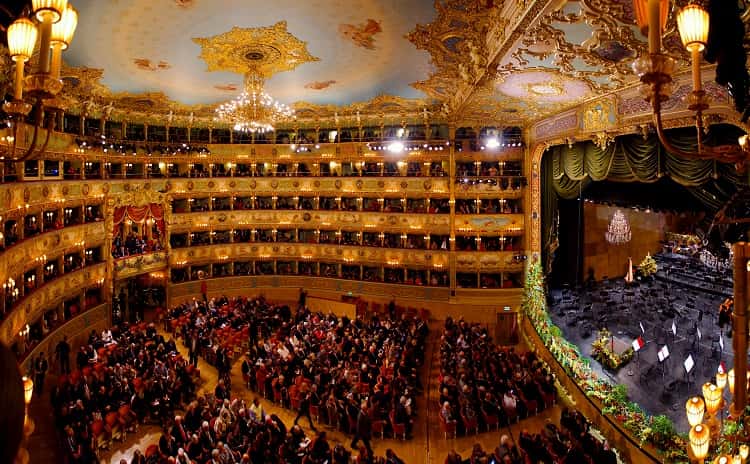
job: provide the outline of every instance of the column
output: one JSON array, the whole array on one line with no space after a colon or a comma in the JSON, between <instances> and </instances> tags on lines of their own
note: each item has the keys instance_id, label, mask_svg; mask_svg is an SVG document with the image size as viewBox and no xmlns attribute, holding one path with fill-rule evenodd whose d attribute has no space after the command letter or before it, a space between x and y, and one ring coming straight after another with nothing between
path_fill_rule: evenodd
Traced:
<instances>
[{"instance_id":1,"label":"column","mask_svg":"<svg viewBox=\"0 0 750 464\"><path fill-rule=\"evenodd\" d=\"M748 290L750 286L748 279L750 275L747 268L750 257L750 244L739 242L734 245L734 294L733 329L734 335L732 340L734 352L734 362L735 384L733 402L730 409L731 413L737 417L743 412L747 404L747 380L748 322L747 316Z\"/></svg>"},{"instance_id":2,"label":"column","mask_svg":"<svg viewBox=\"0 0 750 464\"><path fill-rule=\"evenodd\" d=\"M455 201L455 181L456 177L455 160L455 139L456 127L452 123L449 127L449 196L450 218L450 230L449 245L451 252L455 252ZM455 253L450 253L449 264L449 274L451 295L455 294L456 286L456 264Z\"/></svg>"}]
</instances>

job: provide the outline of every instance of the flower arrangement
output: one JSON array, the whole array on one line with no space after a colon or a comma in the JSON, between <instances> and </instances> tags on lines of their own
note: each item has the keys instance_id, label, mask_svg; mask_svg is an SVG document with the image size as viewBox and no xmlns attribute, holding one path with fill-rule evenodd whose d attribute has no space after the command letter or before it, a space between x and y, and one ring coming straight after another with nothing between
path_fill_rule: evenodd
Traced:
<instances>
[{"instance_id":1,"label":"flower arrangement","mask_svg":"<svg viewBox=\"0 0 750 464\"><path fill-rule=\"evenodd\" d=\"M643 277L647 277L653 275L658 271L658 267L656 262L649 252L644 258L638 267L640 272Z\"/></svg>"},{"instance_id":2,"label":"flower arrangement","mask_svg":"<svg viewBox=\"0 0 750 464\"><path fill-rule=\"evenodd\" d=\"M612 335L606 328L599 331L597 338L592 344L592 357L601 363L605 367L611 370L615 371L630 361L634 355L634 351L631 346L620 355L619 355L611 349L612 345Z\"/></svg>"},{"instance_id":3,"label":"flower arrangement","mask_svg":"<svg viewBox=\"0 0 750 464\"><path fill-rule=\"evenodd\" d=\"M602 414L611 415L627 430L643 443L648 443L660 451L665 462L688 462L686 438L676 433L672 424L667 416L650 416L638 405L627 400L627 388L623 385L613 385L593 372L587 359L580 352L579 348L565 339L557 326L553 324L547 311L543 271L538 259L528 264L522 303L522 310L529 319L544 343L566 371L571 379L575 381L588 396L596 399L603 404Z\"/></svg>"}]
</instances>

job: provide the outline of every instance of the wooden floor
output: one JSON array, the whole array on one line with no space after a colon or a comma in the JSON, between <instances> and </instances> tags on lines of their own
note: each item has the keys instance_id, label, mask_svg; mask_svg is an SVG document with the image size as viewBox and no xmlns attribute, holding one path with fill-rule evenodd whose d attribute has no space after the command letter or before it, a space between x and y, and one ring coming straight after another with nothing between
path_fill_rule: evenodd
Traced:
<instances>
[{"instance_id":1,"label":"wooden floor","mask_svg":"<svg viewBox=\"0 0 750 464\"><path fill-rule=\"evenodd\" d=\"M499 444L501 435L506 434L516 440L522 428L538 432L548 421L559 422L561 406L556 406L511 426L467 437L445 439L439 428L437 401L439 395L437 382L439 371L439 336L441 324L433 323L427 341L425 366L421 374L425 392L417 401L418 413L413 430L414 437L408 441L374 438L371 443L377 455L382 456L389 447L408 464L434 464L443 463L448 452L453 449L467 459L470 455L471 449L475 443L480 443L486 451L491 451ZM37 429L29 440L30 464L62 463L61 452L56 441L48 393L42 398L33 400L31 414L37 424ZM157 443L162 430L157 426L146 426L140 428L137 434L129 434L124 442L115 442L111 450L103 454L101 462L117 464L124 458L129 463L136 448L143 451L151 444ZM232 397L239 396L249 403L256 395L244 386L240 370L241 360L237 360L232 370ZM217 370L200 359L199 366L203 382L199 392L213 390L217 381ZM296 414L289 410L262 399L263 408L268 412L277 414L288 426L292 423ZM318 430L326 430L329 441L333 445L340 442L349 447L352 437L322 425ZM308 434L313 435L307 426L307 421L303 419L300 423ZM178 342L178 348L187 356L185 348Z\"/></svg>"}]
</instances>

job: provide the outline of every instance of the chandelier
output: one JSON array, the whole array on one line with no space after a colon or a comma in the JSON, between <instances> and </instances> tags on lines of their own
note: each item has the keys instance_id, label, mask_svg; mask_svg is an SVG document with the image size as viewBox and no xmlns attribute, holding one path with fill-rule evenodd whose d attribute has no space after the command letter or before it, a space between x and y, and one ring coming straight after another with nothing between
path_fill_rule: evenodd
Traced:
<instances>
[{"instance_id":1,"label":"chandelier","mask_svg":"<svg viewBox=\"0 0 750 464\"><path fill-rule=\"evenodd\" d=\"M626 243L631 240L631 230L626 218L620 210L616 210L611 220L606 233L605 234L605 238L608 243L617 245Z\"/></svg>"},{"instance_id":2,"label":"chandelier","mask_svg":"<svg viewBox=\"0 0 750 464\"><path fill-rule=\"evenodd\" d=\"M709 27L709 13L700 5L692 3L679 10L676 16L676 20L681 41L691 56L693 90L688 97L688 109L693 112L697 131L697 151L689 151L678 148L671 144L664 134L661 111L663 102L670 98L672 79L675 66L675 60L663 52L661 38L666 24L670 6L670 0L634 0L634 8L638 24L642 33L648 36L648 53L642 56L633 63L633 69L642 82L644 98L651 104L655 129L660 141L667 151L675 155L690 158L711 159L734 163L740 168L744 168L750 149L747 134L739 137L738 143L733 145L707 146L703 144L703 135L704 129L703 112L709 108L709 100L702 87L700 66L702 53L708 43Z\"/></svg>"},{"instance_id":3,"label":"chandelier","mask_svg":"<svg viewBox=\"0 0 750 464\"><path fill-rule=\"evenodd\" d=\"M293 117L295 111L288 106L277 101L263 90L263 79L258 72L252 71L245 74L244 91L234 99L219 106L216 110L215 120L219 122L228 123L235 131L255 133L264 133L274 131L275 124Z\"/></svg>"}]
</instances>

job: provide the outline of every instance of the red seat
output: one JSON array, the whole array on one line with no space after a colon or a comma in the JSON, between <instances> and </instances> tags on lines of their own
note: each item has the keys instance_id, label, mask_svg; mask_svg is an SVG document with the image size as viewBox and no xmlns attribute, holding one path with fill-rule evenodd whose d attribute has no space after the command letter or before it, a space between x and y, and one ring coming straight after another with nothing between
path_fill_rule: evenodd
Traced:
<instances>
[{"instance_id":1,"label":"red seat","mask_svg":"<svg viewBox=\"0 0 750 464\"><path fill-rule=\"evenodd\" d=\"M385 434L385 426L386 422L383 420L373 420L371 423L371 430L373 434L380 435L381 439L383 439Z\"/></svg>"},{"instance_id":2,"label":"red seat","mask_svg":"<svg viewBox=\"0 0 750 464\"><path fill-rule=\"evenodd\" d=\"M543 396L545 408L549 408L553 406L556 402L556 398L554 394L549 393L545 393Z\"/></svg>"},{"instance_id":3,"label":"red seat","mask_svg":"<svg viewBox=\"0 0 750 464\"><path fill-rule=\"evenodd\" d=\"M478 421L476 417L469 419L463 413L461 415L462 422L467 435L469 434L469 431L473 429L476 435L479 432Z\"/></svg>"},{"instance_id":4,"label":"red seat","mask_svg":"<svg viewBox=\"0 0 750 464\"><path fill-rule=\"evenodd\" d=\"M124 403L118 410L118 414L119 420L124 432L131 431L137 432L138 425L137 418L130 408L130 406Z\"/></svg>"},{"instance_id":5,"label":"red seat","mask_svg":"<svg viewBox=\"0 0 750 464\"><path fill-rule=\"evenodd\" d=\"M277 404L283 405L283 397L282 392L280 389L274 388L273 391L274 402L279 403Z\"/></svg>"},{"instance_id":6,"label":"red seat","mask_svg":"<svg viewBox=\"0 0 750 464\"><path fill-rule=\"evenodd\" d=\"M90 428L92 443L95 452L98 456L98 450L109 447L109 436L105 427L105 423L101 420L96 420L91 424Z\"/></svg>"},{"instance_id":7,"label":"red seat","mask_svg":"<svg viewBox=\"0 0 750 464\"><path fill-rule=\"evenodd\" d=\"M536 400L526 400L524 403L526 407L527 418L528 417L538 413L538 404Z\"/></svg>"},{"instance_id":8,"label":"red seat","mask_svg":"<svg viewBox=\"0 0 750 464\"><path fill-rule=\"evenodd\" d=\"M395 418L395 411L392 410L389 414L389 417L393 431L394 437L401 436L405 441L406 437L406 424L400 423L402 424L396 423Z\"/></svg>"},{"instance_id":9,"label":"red seat","mask_svg":"<svg viewBox=\"0 0 750 464\"><path fill-rule=\"evenodd\" d=\"M439 414L441 431L444 433L444 437L447 439L449 434L456 438L456 429L457 423L454 421L446 422L442 415L443 414Z\"/></svg>"},{"instance_id":10,"label":"red seat","mask_svg":"<svg viewBox=\"0 0 750 464\"><path fill-rule=\"evenodd\" d=\"M124 436L122 427L119 421L118 413L113 411L107 414L105 418L106 427L112 439L119 438L122 440Z\"/></svg>"},{"instance_id":11,"label":"red seat","mask_svg":"<svg viewBox=\"0 0 750 464\"><path fill-rule=\"evenodd\" d=\"M517 410L515 407L507 407L503 404L503 409L505 412L509 422L517 422L519 418Z\"/></svg>"},{"instance_id":12,"label":"red seat","mask_svg":"<svg viewBox=\"0 0 750 464\"><path fill-rule=\"evenodd\" d=\"M483 420L487 428L488 432L492 426L495 426L498 430L499 428L499 417L496 415L492 415L482 412Z\"/></svg>"},{"instance_id":13,"label":"red seat","mask_svg":"<svg viewBox=\"0 0 750 464\"><path fill-rule=\"evenodd\" d=\"M320 407L317 405L310 405L310 413L313 418L314 418L316 422L318 422L320 417Z\"/></svg>"}]
</instances>

